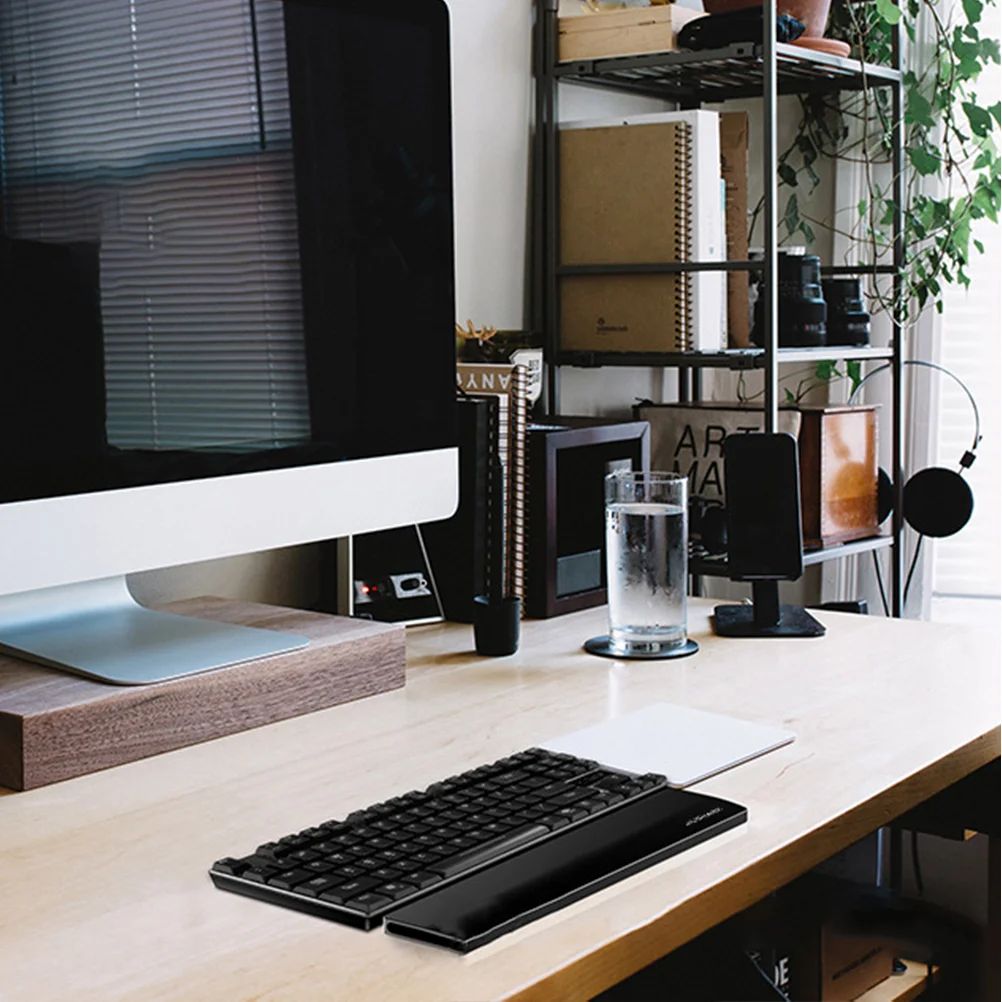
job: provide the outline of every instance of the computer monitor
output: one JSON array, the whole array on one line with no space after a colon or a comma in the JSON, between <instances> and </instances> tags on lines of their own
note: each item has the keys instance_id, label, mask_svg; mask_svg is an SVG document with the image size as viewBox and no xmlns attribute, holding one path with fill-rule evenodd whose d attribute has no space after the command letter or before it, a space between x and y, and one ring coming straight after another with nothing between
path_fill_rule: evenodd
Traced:
<instances>
[{"instance_id":1,"label":"computer monitor","mask_svg":"<svg viewBox=\"0 0 1002 1002\"><path fill-rule=\"evenodd\" d=\"M443 0L219 0L137 0L125 6L34 0L0 10L0 649L104 680L125 683L158 681L296 647L306 639L151 612L134 603L124 582L128 573L445 518L456 506L454 278L449 27Z\"/></svg>"}]
</instances>

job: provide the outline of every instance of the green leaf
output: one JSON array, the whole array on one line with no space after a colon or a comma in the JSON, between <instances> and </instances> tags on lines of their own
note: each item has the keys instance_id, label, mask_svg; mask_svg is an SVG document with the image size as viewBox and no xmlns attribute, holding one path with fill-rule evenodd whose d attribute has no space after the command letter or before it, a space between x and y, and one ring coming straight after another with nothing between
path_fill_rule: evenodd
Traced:
<instances>
[{"instance_id":1,"label":"green leaf","mask_svg":"<svg viewBox=\"0 0 1002 1002\"><path fill-rule=\"evenodd\" d=\"M991 117L995 119L996 123L1002 124L1002 102L997 102L993 105L989 106L988 111Z\"/></svg>"},{"instance_id":2,"label":"green leaf","mask_svg":"<svg viewBox=\"0 0 1002 1002\"><path fill-rule=\"evenodd\" d=\"M805 166L811 165L817 158L817 151L814 143L808 135L799 135L796 141L796 145L802 155Z\"/></svg>"},{"instance_id":3,"label":"green leaf","mask_svg":"<svg viewBox=\"0 0 1002 1002\"><path fill-rule=\"evenodd\" d=\"M778 174L781 182L789 186L794 187L798 185L796 171L789 165L784 163L778 165Z\"/></svg>"},{"instance_id":4,"label":"green leaf","mask_svg":"<svg viewBox=\"0 0 1002 1002\"><path fill-rule=\"evenodd\" d=\"M984 254L985 250L984 244L980 240L974 239L972 242L979 252L979 253Z\"/></svg>"},{"instance_id":5,"label":"green leaf","mask_svg":"<svg viewBox=\"0 0 1002 1002\"><path fill-rule=\"evenodd\" d=\"M939 158L922 147L909 147L907 151L910 160L913 166L920 175L930 175L935 174L938 170L941 162Z\"/></svg>"},{"instance_id":6,"label":"green leaf","mask_svg":"<svg viewBox=\"0 0 1002 1002\"><path fill-rule=\"evenodd\" d=\"M962 4L967 20L971 25L975 24L980 20L983 9L983 3L979 0L963 0Z\"/></svg>"},{"instance_id":7,"label":"green leaf","mask_svg":"<svg viewBox=\"0 0 1002 1002\"><path fill-rule=\"evenodd\" d=\"M1000 43L998 39L990 38L983 38L980 42L981 53L982 57L986 63L990 61L998 64L1000 61Z\"/></svg>"},{"instance_id":8,"label":"green leaf","mask_svg":"<svg viewBox=\"0 0 1002 1002\"><path fill-rule=\"evenodd\" d=\"M788 201L784 215L784 221L787 228L788 235L791 235L798 230L800 222L800 216L798 203L796 194L794 192Z\"/></svg>"},{"instance_id":9,"label":"green leaf","mask_svg":"<svg viewBox=\"0 0 1002 1002\"><path fill-rule=\"evenodd\" d=\"M992 116L989 111L972 102L964 102L962 106L970 124L971 128L975 135L981 137L989 135L992 129Z\"/></svg>"},{"instance_id":10,"label":"green leaf","mask_svg":"<svg viewBox=\"0 0 1002 1002\"><path fill-rule=\"evenodd\" d=\"M876 0L876 5L877 13L884 22L889 25L895 25L901 20L901 11L897 5L890 0Z\"/></svg>"},{"instance_id":11,"label":"green leaf","mask_svg":"<svg viewBox=\"0 0 1002 1002\"><path fill-rule=\"evenodd\" d=\"M855 392L862 381L862 368L860 360L846 360L846 374L850 381L851 385L851 392Z\"/></svg>"},{"instance_id":12,"label":"green leaf","mask_svg":"<svg viewBox=\"0 0 1002 1002\"><path fill-rule=\"evenodd\" d=\"M827 381L835 377L840 377L841 373L838 370L836 361L830 360L824 360L818 362L815 369L815 377L820 380Z\"/></svg>"},{"instance_id":13,"label":"green leaf","mask_svg":"<svg viewBox=\"0 0 1002 1002\"><path fill-rule=\"evenodd\" d=\"M858 203L857 207L859 216L864 217L867 213L867 206L868 204L866 199L861 199Z\"/></svg>"},{"instance_id":14,"label":"green leaf","mask_svg":"<svg viewBox=\"0 0 1002 1002\"><path fill-rule=\"evenodd\" d=\"M931 115L932 105L922 94L915 90L908 93L906 121L928 128L934 127L935 121Z\"/></svg>"},{"instance_id":15,"label":"green leaf","mask_svg":"<svg viewBox=\"0 0 1002 1002\"><path fill-rule=\"evenodd\" d=\"M785 398L785 402L789 405L794 406L798 403L797 399L791 390L787 386L784 389Z\"/></svg>"},{"instance_id":16,"label":"green leaf","mask_svg":"<svg viewBox=\"0 0 1002 1002\"><path fill-rule=\"evenodd\" d=\"M813 244L816 238L815 232L813 230L806 221L802 220L799 226L799 230L804 236L808 244Z\"/></svg>"}]
</instances>

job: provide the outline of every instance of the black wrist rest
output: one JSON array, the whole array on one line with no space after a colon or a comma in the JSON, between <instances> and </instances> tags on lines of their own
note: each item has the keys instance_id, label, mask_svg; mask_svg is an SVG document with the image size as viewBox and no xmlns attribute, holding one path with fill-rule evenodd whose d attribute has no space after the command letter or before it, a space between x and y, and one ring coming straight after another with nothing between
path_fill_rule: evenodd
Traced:
<instances>
[{"instance_id":1,"label":"black wrist rest","mask_svg":"<svg viewBox=\"0 0 1002 1002\"><path fill-rule=\"evenodd\" d=\"M515 855L388 914L384 923L387 932L467 953L510 931L742 823L747 820L747 809L728 801L682 790L662 788L616 811L596 817L588 823L559 833Z\"/></svg>"}]
</instances>

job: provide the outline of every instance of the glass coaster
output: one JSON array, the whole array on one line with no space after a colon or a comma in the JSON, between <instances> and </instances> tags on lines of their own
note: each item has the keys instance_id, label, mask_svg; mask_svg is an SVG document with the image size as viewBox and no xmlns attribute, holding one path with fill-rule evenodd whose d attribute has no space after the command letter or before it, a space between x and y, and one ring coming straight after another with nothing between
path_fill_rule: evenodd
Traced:
<instances>
[{"instance_id":1,"label":"glass coaster","mask_svg":"<svg viewBox=\"0 0 1002 1002\"><path fill-rule=\"evenodd\" d=\"M640 652L627 654L613 648L608 634L587 639L583 648L591 654L618 659L631 660L657 660L679 658L690 656L696 653L699 649L698 643L690 639L680 646L655 652Z\"/></svg>"}]
</instances>

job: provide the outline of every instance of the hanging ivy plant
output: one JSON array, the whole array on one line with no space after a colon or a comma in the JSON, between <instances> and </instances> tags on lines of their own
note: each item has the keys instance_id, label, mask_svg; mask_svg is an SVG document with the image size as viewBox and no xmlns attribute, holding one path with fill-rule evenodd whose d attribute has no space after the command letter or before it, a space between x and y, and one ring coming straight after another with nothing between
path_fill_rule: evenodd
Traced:
<instances>
[{"instance_id":1,"label":"hanging ivy plant","mask_svg":"<svg viewBox=\"0 0 1002 1002\"><path fill-rule=\"evenodd\" d=\"M986 11L995 8L995 0L961 0L949 21L936 0L863 0L834 0L827 35L849 42L855 56L865 63L892 64L893 27L899 23L907 39L910 55L902 69L905 197L901 206L904 266L898 296L893 299L889 290L874 291L878 303L907 327L931 304L941 311L944 287L951 283L970 284L967 269L972 249L983 253L984 247L972 235L972 223L983 218L997 224L1000 209L999 102L988 105L978 97L977 84L986 66L1000 62L999 40L982 33ZM802 116L792 144L778 156L779 183L788 190L781 222L785 239L799 234L812 243L817 225L833 228L831 222L806 218L800 196L820 184L816 166L820 158L856 162L864 172L864 197L858 202L855 222L845 224L846 232L865 249L855 264L891 264L893 251L893 224L898 207L891 170L894 128L891 89L874 85L863 72L863 89L857 94L810 95L801 97ZM933 37L925 41L916 35L921 11L927 11Z\"/></svg>"}]
</instances>

